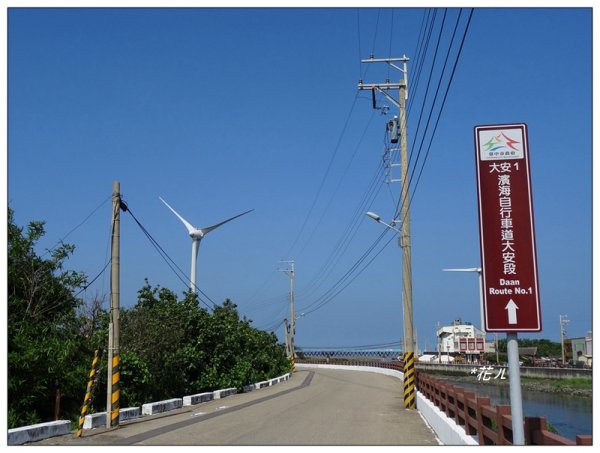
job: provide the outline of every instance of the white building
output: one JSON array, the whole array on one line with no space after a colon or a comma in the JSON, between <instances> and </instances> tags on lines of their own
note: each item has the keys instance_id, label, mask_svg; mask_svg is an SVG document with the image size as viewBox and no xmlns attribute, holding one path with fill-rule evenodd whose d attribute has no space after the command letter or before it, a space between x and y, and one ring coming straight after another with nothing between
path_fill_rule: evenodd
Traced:
<instances>
[{"instance_id":1,"label":"white building","mask_svg":"<svg viewBox=\"0 0 600 453\"><path fill-rule=\"evenodd\" d=\"M493 352L493 344L486 344L485 333L468 322L463 323L460 319L455 319L452 325L439 328L436 332L438 343L438 355L442 358L445 354L447 357L460 355L465 359L467 363L475 363L480 361L480 358L484 352Z\"/></svg>"}]
</instances>

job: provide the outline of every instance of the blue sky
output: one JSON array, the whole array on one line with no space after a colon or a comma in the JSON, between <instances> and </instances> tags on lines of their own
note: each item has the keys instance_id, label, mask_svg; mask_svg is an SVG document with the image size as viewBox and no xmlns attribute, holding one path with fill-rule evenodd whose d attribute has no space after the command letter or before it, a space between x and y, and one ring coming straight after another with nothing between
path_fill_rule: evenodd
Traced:
<instances>
[{"instance_id":1,"label":"blue sky","mask_svg":"<svg viewBox=\"0 0 600 453\"><path fill-rule=\"evenodd\" d=\"M298 315L296 343L304 347L370 345L397 342L402 338L401 251L390 232L361 263L352 281L343 279L384 230L364 214L369 209L388 221L394 216L400 184L385 184L381 170L385 125L396 109L392 104L386 116L372 109L370 93L357 91L357 83L399 79L401 74L382 65L361 65L360 58L408 55L409 100L408 143L415 164L411 209L414 322L420 349L435 348L435 326L459 318L480 325L477 275L441 272L443 268L480 266L473 133L475 125L525 122L529 133L543 331L523 337L559 339L559 315L569 316L568 336L584 336L592 327L592 9L475 8L441 114L440 109L471 9L354 8L159 9L8 9L8 108L7 199L18 224L44 219L47 232L39 251L54 246L61 238L77 247L67 266L95 278L109 258L110 198L113 180L119 180L123 199L140 222L187 276L192 242L180 221L158 200L160 195L195 227L208 226L251 208L255 211L212 232L201 242L196 285L216 303L230 297L257 328L275 328L281 339L288 310L289 279L280 260L295 259L296 311ZM145 279L181 294L187 287L166 264L128 213L121 213L121 305L131 308ZM109 293L109 277L107 272L85 291L85 298ZM434 24L426 52L422 29Z\"/></svg>"}]
</instances>

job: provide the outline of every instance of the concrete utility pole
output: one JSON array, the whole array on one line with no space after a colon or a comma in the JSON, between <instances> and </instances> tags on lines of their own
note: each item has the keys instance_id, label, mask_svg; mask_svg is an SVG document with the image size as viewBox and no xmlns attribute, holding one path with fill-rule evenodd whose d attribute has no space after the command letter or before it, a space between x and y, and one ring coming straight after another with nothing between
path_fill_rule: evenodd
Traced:
<instances>
[{"instance_id":1,"label":"concrete utility pole","mask_svg":"<svg viewBox=\"0 0 600 453\"><path fill-rule=\"evenodd\" d=\"M399 244L403 251L402 268L402 293L404 328L404 398L405 408L416 409L416 393L414 381L414 362L415 338L413 330L412 279L410 226L409 185L407 143L406 108L406 101L408 97L407 88L407 67L408 57L375 59L372 54L370 58L362 61L362 63L385 63L403 73L403 78L398 82L388 82L376 84L365 84L359 79L358 90L371 90L373 94L373 105L375 109L375 91L380 92L391 102L399 108L399 126L401 151L401 233L399 239ZM397 100L386 91L399 89L399 99ZM402 67L397 66L395 62L402 62Z\"/></svg>"},{"instance_id":2,"label":"concrete utility pole","mask_svg":"<svg viewBox=\"0 0 600 453\"><path fill-rule=\"evenodd\" d=\"M499 363L499 358L498 341L498 337L496 332L494 335L495 339L495 343L496 359L496 364L498 367Z\"/></svg>"},{"instance_id":3,"label":"concrete utility pole","mask_svg":"<svg viewBox=\"0 0 600 453\"><path fill-rule=\"evenodd\" d=\"M290 358L294 364L295 356L294 340L295 334L295 319L296 321L294 302L294 260L289 260L285 261L283 260L279 262L290 264L289 265L291 266L287 269L278 269L278 271L287 273L290 278L290 323L288 343ZM293 363L292 369L294 372L295 367ZM287 322L286 324L286 333L287 331Z\"/></svg>"},{"instance_id":4,"label":"concrete utility pole","mask_svg":"<svg viewBox=\"0 0 600 453\"><path fill-rule=\"evenodd\" d=\"M106 428L118 427L119 423L120 375L119 364L119 340L120 330L119 326L120 294L120 210L121 206L120 191L120 183L114 180L113 185L112 222L111 276L111 307L109 328L108 349L107 404Z\"/></svg>"},{"instance_id":5,"label":"concrete utility pole","mask_svg":"<svg viewBox=\"0 0 600 453\"><path fill-rule=\"evenodd\" d=\"M442 364L441 363L441 337L439 334L440 327L440 323L438 320L436 327L437 346L438 354L438 363Z\"/></svg>"},{"instance_id":6,"label":"concrete utility pole","mask_svg":"<svg viewBox=\"0 0 600 453\"><path fill-rule=\"evenodd\" d=\"M564 366L565 362L565 357L564 338L565 333L566 335L565 327L569 320L567 319L567 315L559 315L560 325L561 347L562 359L562 363Z\"/></svg>"}]
</instances>

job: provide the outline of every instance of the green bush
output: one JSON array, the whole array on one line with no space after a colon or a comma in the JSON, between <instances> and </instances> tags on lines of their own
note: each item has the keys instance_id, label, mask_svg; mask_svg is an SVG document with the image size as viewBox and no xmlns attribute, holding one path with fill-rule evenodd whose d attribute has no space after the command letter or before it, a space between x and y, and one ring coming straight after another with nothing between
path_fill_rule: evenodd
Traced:
<instances>
[{"instance_id":1,"label":"green bush","mask_svg":"<svg viewBox=\"0 0 600 453\"><path fill-rule=\"evenodd\" d=\"M88 307L74 295L86 284L86 275L64 269L65 261L75 251L73 246L63 244L47 253L47 258L39 257L33 249L44 233L44 222L31 222L26 229L14 225L13 212L9 209L8 216L8 429L53 420L57 409L60 417L76 421L80 414L95 350L100 347L107 351L109 314L102 308L102 301L94 299ZM197 296L189 292L180 300L172 290L158 286L152 288L147 281L138 294L136 306L120 311L120 407L126 407L228 387L241 388L246 385L287 373L291 369L283 345L279 344L275 335L253 328L248 320L239 318L236 305L229 300L209 311L199 307ZM105 410L106 381L106 352L102 358L89 413ZM60 394L60 407L55 407L56 395Z\"/></svg>"}]
</instances>

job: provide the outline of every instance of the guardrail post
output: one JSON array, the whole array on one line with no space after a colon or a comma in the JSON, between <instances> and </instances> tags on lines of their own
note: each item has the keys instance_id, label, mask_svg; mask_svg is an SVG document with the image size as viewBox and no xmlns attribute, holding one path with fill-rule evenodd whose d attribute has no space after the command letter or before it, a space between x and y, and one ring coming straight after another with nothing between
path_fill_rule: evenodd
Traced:
<instances>
[{"instance_id":1,"label":"guardrail post","mask_svg":"<svg viewBox=\"0 0 600 453\"><path fill-rule=\"evenodd\" d=\"M539 444L540 439L542 430L547 430L547 426L546 419L541 417L525 417L524 423L525 441L527 445L534 445Z\"/></svg>"},{"instance_id":2,"label":"guardrail post","mask_svg":"<svg viewBox=\"0 0 600 453\"><path fill-rule=\"evenodd\" d=\"M508 445L512 444L512 427L510 430L510 436L506 436L506 429L503 420L503 416L507 415L511 416L511 409L510 405L496 405L496 421L498 433L498 445Z\"/></svg>"},{"instance_id":3,"label":"guardrail post","mask_svg":"<svg viewBox=\"0 0 600 453\"><path fill-rule=\"evenodd\" d=\"M464 401L464 389L459 387L455 388L454 395L454 419L456 424L460 426L461 425L462 425L460 414L459 415L461 401Z\"/></svg>"},{"instance_id":4,"label":"guardrail post","mask_svg":"<svg viewBox=\"0 0 600 453\"><path fill-rule=\"evenodd\" d=\"M477 433L479 438L479 445L489 445L490 443L486 441L487 437L485 435L483 415L482 407L490 405L490 397L479 397L478 395L476 402ZM496 439L488 439L494 443L498 444L496 435Z\"/></svg>"},{"instance_id":5,"label":"guardrail post","mask_svg":"<svg viewBox=\"0 0 600 453\"><path fill-rule=\"evenodd\" d=\"M448 384L446 388L447 405L446 406L446 415L450 418L454 419L455 417L456 394L455 389L453 385Z\"/></svg>"},{"instance_id":6,"label":"guardrail post","mask_svg":"<svg viewBox=\"0 0 600 453\"><path fill-rule=\"evenodd\" d=\"M576 438L576 445L589 445L589 446L593 445L592 436L590 435L577 435Z\"/></svg>"},{"instance_id":7,"label":"guardrail post","mask_svg":"<svg viewBox=\"0 0 600 453\"><path fill-rule=\"evenodd\" d=\"M471 406L471 402L475 402L476 406L476 396L474 392L464 392L464 412L465 428L465 432L469 435L473 435L477 434L476 429L476 417L475 422L473 425L472 420L473 418L470 412Z\"/></svg>"}]
</instances>

